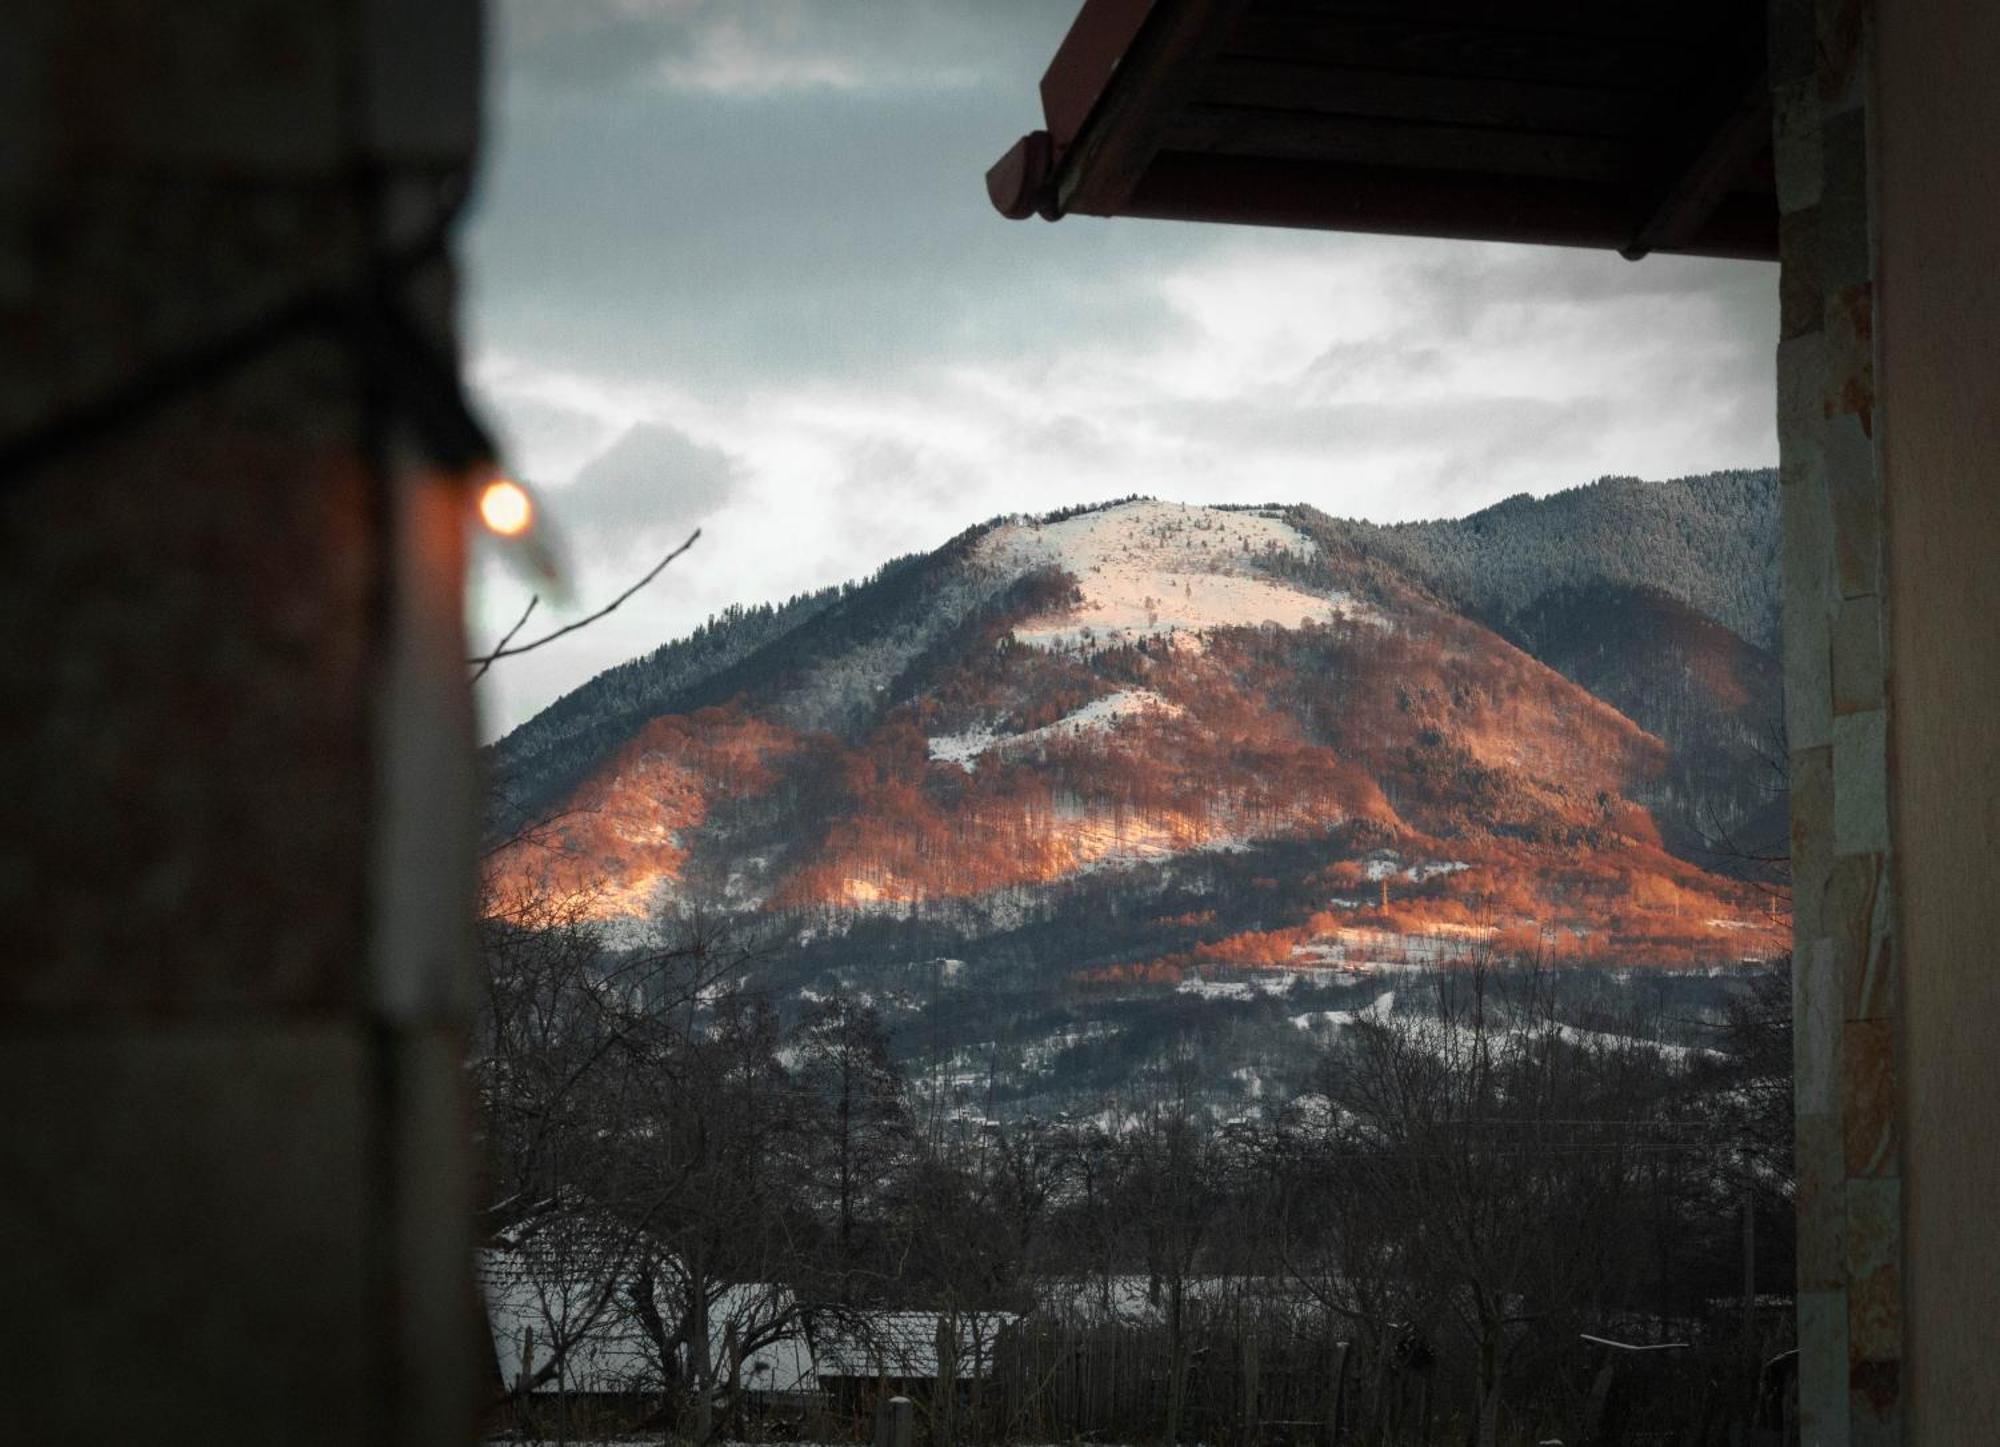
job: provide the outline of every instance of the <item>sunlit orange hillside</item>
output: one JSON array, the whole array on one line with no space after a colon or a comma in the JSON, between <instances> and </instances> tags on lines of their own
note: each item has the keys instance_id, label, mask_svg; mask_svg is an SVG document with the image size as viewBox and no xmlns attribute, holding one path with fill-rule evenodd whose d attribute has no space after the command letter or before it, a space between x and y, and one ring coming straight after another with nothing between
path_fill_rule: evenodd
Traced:
<instances>
[{"instance_id":1,"label":"sunlit orange hillside","mask_svg":"<svg viewBox=\"0 0 2000 1447\"><path fill-rule=\"evenodd\" d=\"M1005 519L853 588L762 611L599 681L611 702L590 711L569 700L496 750L497 769L533 828L498 824L487 884L496 909L535 893L588 894L592 911L627 932L690 910L749 916L775 941L908 937L910 953L1032 935L1035 968L1079 982L1173 983L1223 970L1323 971L1496 950L1614 966L1705 966L1773 955L1785 948L1783 901L1744 858L1775 807L1756 749L1777 700L1768 652L1669 592L1617 576L1569 578L1519 609L1480 603L1395 535L1378 542L1305 509L1224 510L1138 500L1043 520ZM682 674L648 705L649 668Z\"/></svg>"}]
</instances>

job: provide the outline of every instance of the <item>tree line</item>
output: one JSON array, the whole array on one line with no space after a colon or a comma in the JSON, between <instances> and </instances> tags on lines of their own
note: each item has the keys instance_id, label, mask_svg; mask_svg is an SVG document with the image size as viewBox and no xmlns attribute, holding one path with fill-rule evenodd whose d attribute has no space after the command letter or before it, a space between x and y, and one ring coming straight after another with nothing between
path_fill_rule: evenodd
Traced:
<instances>
[{"instance_id":1,"label":"tree line","mask_svg":"<svg viewBox=\"0 0 2000 1447\"><path fill-rule=\"evenodd\" d=\"M936 1313L940 1370L917 1394L929 1440L1278 1441L1390 1444L1621 1441L1624 1419L1669 1414L1681 1443L1722 1442L1781 1423L1790 1262L1789 1021L1781 975L1742 992L1708 1050L1661 1046L1657 1021L1570 1009L1561 970L1497 955L1395 977L1375 1006L1322 1022L1306 1090L1219 1118L1194 1051L1167 1044L1140 1086L1093 1114L997 1121L908 1079L870 999L838 992L780 1006L757 987L757 960L711 920L683 919L666 946L611 950L577 899L516 899L482 923L486 981L470 1069L483 1113L489 1187L486 1231L510 1267L528 1338L495 1376L495 1405L520 1430L579 1429L565 1385L607 1337L621 1343L625 1424L696 1444L749 1434L864 1432L850 1402L775 1396L745 1365L789 1341L866 1336L890 1311Z\"/></svg>"}]
</instances>

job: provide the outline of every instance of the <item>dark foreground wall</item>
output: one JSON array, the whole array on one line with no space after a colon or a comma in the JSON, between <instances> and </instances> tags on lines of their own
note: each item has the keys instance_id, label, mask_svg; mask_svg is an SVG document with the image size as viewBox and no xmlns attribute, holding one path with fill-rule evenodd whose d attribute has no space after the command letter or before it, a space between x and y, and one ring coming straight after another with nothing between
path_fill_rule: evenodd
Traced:
<instances>
[{"instance_id":1,"label":"dark foreground wall","mask_svg":"<svg viewBox=\"0 0 2000 1447\"><path fill-rule=\"evenodd\" d=\"M2000 1300L2000 1060L1993 1031L2000 1020L2000 264L2000 86L2000 7L1971 0L1880 5L1877 14L1879 204L1877 382L1883 413L1880 442L1887 493L1892 780L1904 984L1904 1126L1909 1442L1993 1441L2000 1418L1995 1302Z\"/></svg>"},{"instance_id":2,"label":"dark foreground wall","mask_svg":"<svg viewBox=\"0 0 2000 1447\"><path fill-rule=\"evenodd\" d=\"M478 14L474 0L248 0L182 5L31 0L0 7L0 814L0 1403L0 1441L447 1442L468 1437L477 1378L465 1246L468 1169L457 1043L469 870L468 726L459 631L462 479L438 468L381 335L351 323L359 297L450 356L451 273L439 244L466 186L477 112Z\"/></svg>"}]
</instances>

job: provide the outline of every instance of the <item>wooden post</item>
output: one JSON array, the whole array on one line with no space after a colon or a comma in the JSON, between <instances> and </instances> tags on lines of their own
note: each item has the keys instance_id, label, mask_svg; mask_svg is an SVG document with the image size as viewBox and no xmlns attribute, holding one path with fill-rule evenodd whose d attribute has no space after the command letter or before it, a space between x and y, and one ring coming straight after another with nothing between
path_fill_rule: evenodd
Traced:
<instances>
[{"instance_id":1,"label":"wooden post","mask_svg":"<svg viewBox=\"0 0 2000 1447\"><path fill-rule=\"evenodd\" d=\"M1243 1374L1242 1431L1244 1443L1256 1442L1259 1425L1258 1394L1258 1343L1254 1328L1238 1325L1241 1337L1242 1370Z\"/></svg>"},{"instance_id":2,"label":"wooden post","mask_svg":"<svg viewBox=\"0 0 2000 1447\"><path fill-rule=\"evenodd\" d=\"M914 1425L914 1405L909 1397L897 1396L888 1400L886 1413L887 1433L886 1447L913 1447Z\"/></svg>"},{"instance_id":3,"label":"wooden post","mask_svg":"<svg viewBox=\"0 0 2000 1447\"><path fill-rule=\"evenodd\" d=\"M955 1411L957 1400L956 1369L957 1365L958 1333L955 1313L941 1313L936 1322L934 1340L937 1361L932 1408L934 1447L950 1447L955 1435Z\"/></svg>"}]
</instances>

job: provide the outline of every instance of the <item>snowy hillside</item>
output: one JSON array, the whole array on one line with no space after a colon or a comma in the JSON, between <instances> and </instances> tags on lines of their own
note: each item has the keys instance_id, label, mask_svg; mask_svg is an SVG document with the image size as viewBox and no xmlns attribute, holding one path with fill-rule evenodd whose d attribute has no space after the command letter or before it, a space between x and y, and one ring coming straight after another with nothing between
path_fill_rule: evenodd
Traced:
<instances>
[{"instance_id":1,"label":"snowy hillside","mask_svg":"<svg viewBox=\"0 0 2000 1447\"><path fill-rule=\"evenodd\" d=\"M983 565L1012 575L1042 567L1058 568L1076 579L1082 598L1074 607L1015 628L1013 637L1036 647L1095 650L1150 638L1186 635L1191 645L1212 629L1272 625L1293 628L1360 612L1352 599L1340 594L1316 595L1273 577L1267 567L1279 555L1305 559L1318 551L1314 541L1279 518L1268 514L1140 500L1051 522L1010 522L994 528L976 546L974 556Z\"/></svg>"}]
</instances>

